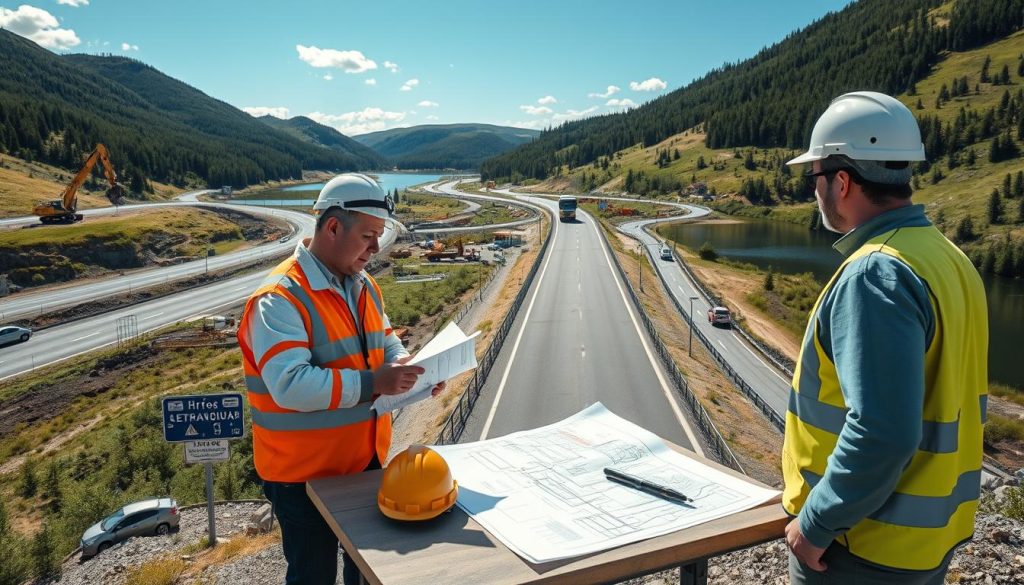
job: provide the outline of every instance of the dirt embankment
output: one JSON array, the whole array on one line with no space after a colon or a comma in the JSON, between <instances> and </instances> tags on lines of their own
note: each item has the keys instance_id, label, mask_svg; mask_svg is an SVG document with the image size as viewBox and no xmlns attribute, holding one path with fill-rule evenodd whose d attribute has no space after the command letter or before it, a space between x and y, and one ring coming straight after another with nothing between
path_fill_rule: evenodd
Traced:
<instances>
[{"instance_id":1,"label":"dirt embankment","mask_svg":"<svg viewBox=\"0 0 1024 585\"><path fill-rule=\"evenodd\" d=\"M0 232L0 263L12 283L23 288L32 288L95 277L105 277L115 272L158 265L170 265L200 258L200 254L210 248L230 243L229 248L236 250L276 239L290 232L290 228L281 221L271 221L228 209L197 209L183 208L172 212L166 210L129 212L118 217L88 219L83 223L70 226L34 226Z\"/></svg>"}]
</instances>

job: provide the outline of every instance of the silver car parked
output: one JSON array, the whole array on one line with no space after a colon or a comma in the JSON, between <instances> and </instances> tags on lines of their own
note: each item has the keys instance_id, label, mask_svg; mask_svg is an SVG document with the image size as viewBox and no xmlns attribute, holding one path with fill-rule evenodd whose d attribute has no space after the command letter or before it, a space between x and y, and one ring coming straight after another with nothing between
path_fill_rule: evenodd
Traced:
<instances>
[{"instance_id":1,"label":"silver car parked","mask_svg":"<svg viewBox=\"0 0 1024 585\"><path fill-rule=\"evenodd\" d=\"M25 342L30 338L32 331L28 328L17 326L10 325L6 326L0 326L0 345L4 345L16 342Z\"/></svg>"},{"instance_id":2,"label":"silver car parked","mask_svg":"<svg viewBox=\"0 0 1024 585\"><path fill-rule=\"evenodd\" d=\"M145 535L164 535L177 528L180 520L176 501L169 498L155 498L126 505L109 516L88 528L83 535L81 542L82 557L91 557L122 541L134 536Z\"/></svg>"}]
</instances>

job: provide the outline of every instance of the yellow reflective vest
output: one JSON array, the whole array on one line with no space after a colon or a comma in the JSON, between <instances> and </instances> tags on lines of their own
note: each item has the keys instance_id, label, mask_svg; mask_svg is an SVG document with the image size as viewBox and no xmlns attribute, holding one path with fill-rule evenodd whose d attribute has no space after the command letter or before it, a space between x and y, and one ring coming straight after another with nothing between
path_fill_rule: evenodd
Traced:
<instances>
[{"instance_id":1,"label":"yellow reflective vest","mask_svg":"<svg viewBox=\"0 0 1024 585\"><path fill-rule=\"evenodd\" d=\"M904 263L927 285L935 319L935 332L925 352L925 387L920 444L885 503L836 539L854 555L875 564L906 570L929 570L938 567L955 546L972 536L980 489L983 428L987 395L988 322L984 288L976 271L966 256L933 227L901 227L874 237L847 258L823 290L812 310L802 352L794 373L783 451L784 492L782 505L791 515L798 515L812 489L823 476L849 413L835 365L820 343L817 317L820 305L847 264L872 253L888 254ZM864 343L885 343L883 330L877 339L865 339Z\"/></svg>"}]
</instances>

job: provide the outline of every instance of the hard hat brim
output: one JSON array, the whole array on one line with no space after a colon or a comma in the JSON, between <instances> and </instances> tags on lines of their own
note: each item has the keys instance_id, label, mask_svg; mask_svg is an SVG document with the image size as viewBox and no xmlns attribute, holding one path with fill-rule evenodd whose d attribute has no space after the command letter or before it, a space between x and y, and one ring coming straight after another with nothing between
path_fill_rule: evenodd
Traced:
<instances>
[{"instance_id":1,"label":"hard hat brim","mask_svg":"<svg viewBox=\"0 0 1024 585\"><path fill-rule=\"evenodd\" d=\"M813 154L812 152L807 152L797 157L792 159L785 164L788 166L790 166L808 163L823 159L824 157L820 155Z\"/></svg>"},{"instance_id":2,"label":"hard hat brim","mask_svg":"<svg viewBox=\"0 0 1024 585\"><path fill-rule=\"evenodd\" d=\"M429 510L419 513L411 514L389 508L381 504L378 497L378 507L385 516L392 519L402 521L423 521L432 519L437 517L451 509L455 506L458 496L458 485L457 481L453 480L453 489L449 495L451 502L447 507L434 510Z\"/></svg>"}]
</instances>

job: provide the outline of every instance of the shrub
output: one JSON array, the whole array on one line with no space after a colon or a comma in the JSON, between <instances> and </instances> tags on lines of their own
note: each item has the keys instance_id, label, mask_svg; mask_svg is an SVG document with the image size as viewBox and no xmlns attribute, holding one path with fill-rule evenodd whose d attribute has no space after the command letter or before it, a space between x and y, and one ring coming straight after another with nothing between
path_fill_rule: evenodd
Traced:
<instances>
[{"instance_id":1,"label":"shrub","mask_svg":"<svg viewBox=\"0 0 1024 585\"><path fill-rule=\"evenodd\" d=\"M162 559L145 563L129 571L125 581L126 585L171 585L177 582L178 578L183 574L187 566L184 560L176 559Z\"/></svg>"},{"instance_id":2,"label":"shrub","mask_svg":"<svg viewBox=\"0 0 1024 585\"><path fill-rule=\"evenodd\" d=\"M699 249L698 253L701 258L705 260L711 261L715 261L718 259L718 255L715 249L712 244L707 240Z\"/></svg>"},{"instance_id":3,"label":"shrub","mask_svg":"<svg viewBox=\"0 0 1024 585\"><path fill-rule=\"evenodd\" d=\"M1005 493L1005 499L1002 504L1000 512L1004 516L1018 520L1024 520L1024 486L1009 487Z\"/></svg>"}]
</instances>

